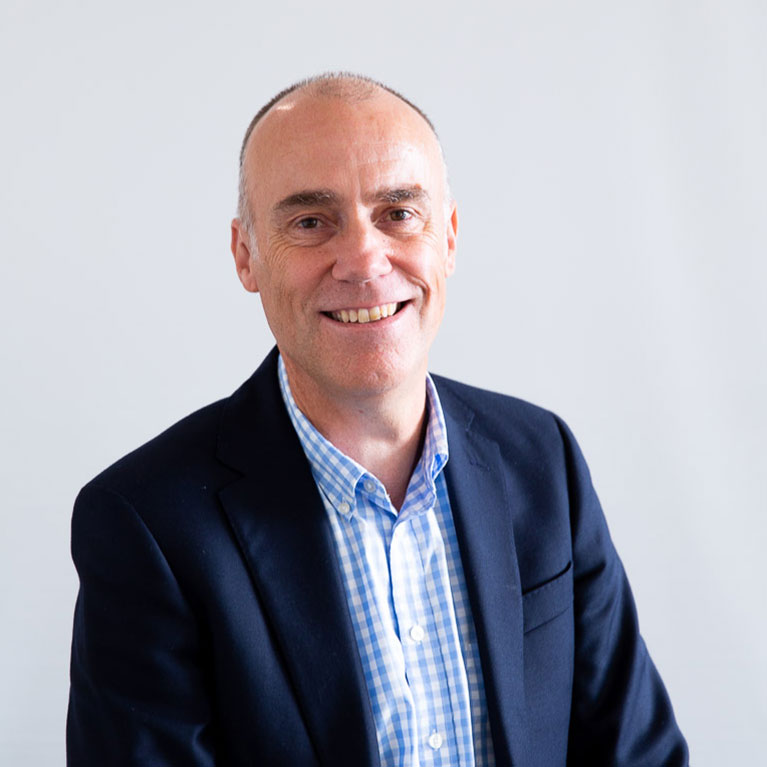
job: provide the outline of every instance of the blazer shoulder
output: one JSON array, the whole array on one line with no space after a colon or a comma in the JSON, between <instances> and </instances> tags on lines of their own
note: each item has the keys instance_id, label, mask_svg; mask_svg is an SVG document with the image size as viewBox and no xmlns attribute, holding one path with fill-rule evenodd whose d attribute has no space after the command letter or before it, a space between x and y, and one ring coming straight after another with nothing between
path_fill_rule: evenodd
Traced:
<instances>
[{"instance_id":1,"label":"blazer shoulder","mask_svg":"<svg viewBox=\"0 0 767 767\"><path fill-rule=\"evenodd\" d=\"M181 419L145 443L125 455L99 473L85 485L84 489L101 486L132 500L144 488L150 485L156 487L164 481L177 482L185 476L196 476L203 478L215 464L219 426L228 398L224 398L201 408Z\"/></svg>"},{"instance_id":2,"label":"blazer shoulder","mask_svg":"<svg viewBox=\"0 0 767 767\"><path fill-rule=\"evenodd\" d=\"M240 474L237 464L230 459L241 454L244 465L254 465L253 446L272 430L280 401L276 372L276 350L272 350L256 371L231 395L201 408L180 420L155 437L115 462L91 480L84 489L106 489L121 495L130 502L155 501L174 506L202 490L209 492L214 488L221 488Z\"/></svg>"},{"instance_id":3,"label":"blazer shoulder","mask_svg":"<svg viewBox=\"0 0 767 767\"><path fill-rule=\"evenodd\" d=\"M571 436L566 424L557 414L548 409L516 397L480 388L437 375L433 375L444 410L465 421L467 428L478 429L491 439L500 443L520 440L528 445L544 443L551 448L557 446L561 451L562 440Z\"/></svg>"}]
</instances>

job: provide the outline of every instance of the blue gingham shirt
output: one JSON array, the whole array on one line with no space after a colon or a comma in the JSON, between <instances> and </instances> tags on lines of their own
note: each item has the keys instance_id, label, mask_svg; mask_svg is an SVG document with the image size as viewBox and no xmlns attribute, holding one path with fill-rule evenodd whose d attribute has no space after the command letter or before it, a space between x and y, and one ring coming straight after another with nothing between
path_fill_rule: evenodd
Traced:
<instances>
[{"instance_id":1,"label":"blue gingham shirt","mask_svg":"<svg viewBox=\"0 0 767 767\"><path fill-rule=\"evenodd\" d=\"M279 381L284 402L308 460L330 520L376 727L381 764L386 767L493 767L494 761L477 643L443 469L448 459L446 428L436 389L429 377L426 382L428 423L421 457L414 470L399 514L394 508L382 483L322 436L297 407L291 393L282 357L279 358Z\"/></svg>"}]
</instances>

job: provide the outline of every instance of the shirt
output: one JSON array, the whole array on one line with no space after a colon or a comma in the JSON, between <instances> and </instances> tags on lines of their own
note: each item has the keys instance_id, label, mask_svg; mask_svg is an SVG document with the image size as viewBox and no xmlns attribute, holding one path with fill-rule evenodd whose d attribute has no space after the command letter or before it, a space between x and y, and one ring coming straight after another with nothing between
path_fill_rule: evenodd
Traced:
<instances>
[{"instance_id":1,"label":"shirt","mask_svg":"<svg viewBox=\"0 0 767 767\"><path fill-rule=\"evenodd\" d=\"M443 469L449 457L445 422L437 392L430 376L426 379L427 423L422 453L411 478L400 513L394 508L381 481L325 439L297 407L291 393L282 357L279 358L279 381L283 399L306 456L329 518L376 728L381 763L386 767L493 767L494 761L477 643Z\"/></svg>"}]
</instances>

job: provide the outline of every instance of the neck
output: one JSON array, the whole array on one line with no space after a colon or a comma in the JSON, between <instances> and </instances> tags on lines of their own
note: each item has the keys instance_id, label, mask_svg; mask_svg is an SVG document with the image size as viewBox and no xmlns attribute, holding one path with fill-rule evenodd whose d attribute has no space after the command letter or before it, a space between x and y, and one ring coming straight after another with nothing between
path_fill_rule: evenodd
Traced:
<instances>
[{"instance_id":1,"label":"neck","mask_svg":"<svg viewBox=\"0 0 767 767\"><path fill-rule=\"evenodd\" d=\"M292 366L288 360L284 359L292 394L297 406L321 434L336 447L378 478L384 485L394 507L399 511L404 500L411 475L420 456L426 421L426 406L425 369L416 374L411 380L389 390L372 392L360 391L326 392Z\"/></svg>"}]
</instances>

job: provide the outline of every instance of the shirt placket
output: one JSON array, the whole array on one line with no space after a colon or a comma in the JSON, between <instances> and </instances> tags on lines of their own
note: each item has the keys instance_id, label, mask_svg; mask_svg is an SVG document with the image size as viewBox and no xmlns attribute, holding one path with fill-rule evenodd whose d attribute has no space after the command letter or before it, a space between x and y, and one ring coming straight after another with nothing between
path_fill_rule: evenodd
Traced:
<instances>
[{"instance_id":1,"label":"shirt placket","mask_svg":"<svg viewBox=\"0 0 767 767\"><path fill-rule=\"evenodd\" d=\"M408 683L412 693L418 722L417 742L421 765L448 765L456 767L465 763L458 756L453 724L451 690L443 661L439 623L441 618L435 614L430 594L433 590L428 580L433 576L430 568L424 569L424 561L435 549L443 550L438 541L432 540L436 527L428 524L429 508L417 512L410 510L396 522L392 536L390 551L393 603L398 622Z\"/></svg>"}]
</instances>

